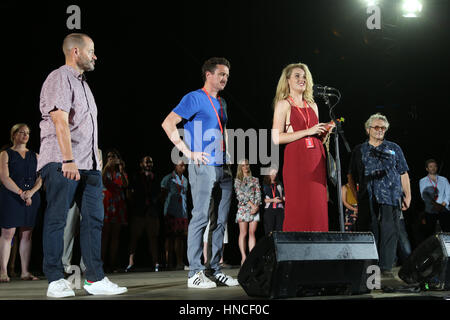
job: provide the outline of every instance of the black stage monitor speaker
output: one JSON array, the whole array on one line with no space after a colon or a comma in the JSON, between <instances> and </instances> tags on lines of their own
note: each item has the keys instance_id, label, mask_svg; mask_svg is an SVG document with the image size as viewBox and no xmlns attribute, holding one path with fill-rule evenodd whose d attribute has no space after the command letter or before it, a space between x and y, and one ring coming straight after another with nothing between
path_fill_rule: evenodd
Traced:
<instances>
[{"instance_id":1,"label":"black stage monitor speaker","mask_svg":"<svg viewBox=\"0 0 450 320\"><path fill-rule=\"evenodd\" d=\"M372 233L341 232L273 232L260 240L249 254L238 275L238 281L249 296L272 298L282 298L319 295L340 295L361 294L370 292L367 283L368 278L371 274L367 267L378 264L378 255L374 237Z\"/></svg>"},{"instance_id":2,"label":"black stage monitor speaker","mask_svg":"<svg viewBox=\"0 0 450 320\"><path fill-rule=\"evenodd\" d=\"M442 290L446 290L450 289L450 265L449 261L450 249L450 233L438 233L424 240L413 252L403 264L399 272L399 277L408 284L421 284L423 287L428 286L429 289Z\"/></svg>"}]
</instances>

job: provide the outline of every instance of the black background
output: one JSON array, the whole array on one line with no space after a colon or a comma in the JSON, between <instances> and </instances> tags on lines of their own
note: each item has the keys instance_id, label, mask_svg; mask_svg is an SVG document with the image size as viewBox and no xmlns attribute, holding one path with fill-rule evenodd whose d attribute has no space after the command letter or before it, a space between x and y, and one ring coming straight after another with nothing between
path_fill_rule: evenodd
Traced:
<instances>
[{"instance_id":1,"label":"black background","mask_svg":"<svg viewBox=\"0 0 450 320\"><path fill-rule=\"evenodd\" d=\"M315 83L338 88L343 98L335 110L337 116L345 118L344 131L351 148L365 140L364 123L371 114L380 112L386 115L391 125L386 138L401 145L408 163L413 191L412 211L422 205L418 193L418 180L425 175L424 161L432 157L439 161L442 175L449 177L449 152L448 117L450 2L445 0L426 0L421 18L404 19L399 10L400 1L384 1L381 7L382 30L369 30L365 25L369 16L362 0L283 1L242 1L144 2L127 1L120 4L112 3L76 1L41 2L32 4L3 0L0 5L0 26L2 31L1 62L2 67L0 145L8 144L10 127L17 122L26 122L31 128L30 149L39 151L39 97L41 86L49 73L65 63L61 47L63 38L74 30L67 30L66 21L71 15L65 12L69 5L76 4L81 8L81 32L87 33L94 40L98 59L95 71L86 74L99 110L99 147L104 151L113 147L120 151L130 173L136 169L140 157L146 154L153 156L156 171L163 175L171 171L170 153L172 146L161 127L161 122L185 94L202 86L200 70L203 61L213 56L224 56L231 62L230 79L222 95L229 104L229 129L271 128L273 110L271 104L282 68L290 63L303 62L309 66ZM227 253L232 261L238 255L235 223L229 223L232 245ZM321 121L329 121L328 108L318 99ZM347 169L349 155L340 143L343 172ZM336 212L330 210L330 222L336 224ZM230 213L230 222L234 221L235 207Z\"/></svg>"}]
</instances>

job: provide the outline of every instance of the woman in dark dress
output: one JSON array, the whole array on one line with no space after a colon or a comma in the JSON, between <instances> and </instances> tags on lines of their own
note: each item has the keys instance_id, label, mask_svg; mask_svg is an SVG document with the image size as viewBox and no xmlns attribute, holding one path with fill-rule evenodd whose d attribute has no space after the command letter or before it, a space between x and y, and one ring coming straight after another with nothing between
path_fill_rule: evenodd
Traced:
<instances>
[{"instance_id":1,"label":"woman in dark dress","mask_svg":"<svg viewBox=\"0 0 450 320\"><path fill-rule=\"evenodd\" d=\"M284 155L283 174L283 181L285 188L285 213L283 231L328 231L328 218L327 197L325 152L320 135L327 133L326 123L319 123L318 116L318 108L313 98L313 83L311 74L306 64L296 63L285 67L279 80L274 101L274 109L273 128L278 134L273 139L275 144L286 144Z\"/></svg>"},{"instance_id":2,"label":"woman in dark dress","mask_svg":"<svg viewBox=\"0 0 450 320\"><path fill-rule=\"evenodd\" d=\"M274 168L269 168L269 174L264 176L262 189L265 206L264 213L264 230L266 235L273 231L282 231L283 224L284 218L284 206L283 204L285 199L283 186L278 178L278 169Z\"/></svg>"},{"instance_id":3,"label":"woman in dark dress","mask_svg":"<svg viewBox=\"0 0 450 320\"><path fill-rule=\"evenodd\" d=\"M13 146L0 153L0 179L2 183L0 190L0 227L2 227L0 241L0 282L10 282L7 272L7 266L10 255L11 247L11 243L17 227L19 229L20 241L21 275L21 280L38 280L38 278L32 275L28 270L30 259L32 243L31 238L37 215L40 204L40 195L38 191L42 184L41 178L37 176L36 170L37 164L37 154L27 149L26 145L29 139L30 130L26 124L15 124L11 130L11 139Z\"/></svg>"}]
</instances>

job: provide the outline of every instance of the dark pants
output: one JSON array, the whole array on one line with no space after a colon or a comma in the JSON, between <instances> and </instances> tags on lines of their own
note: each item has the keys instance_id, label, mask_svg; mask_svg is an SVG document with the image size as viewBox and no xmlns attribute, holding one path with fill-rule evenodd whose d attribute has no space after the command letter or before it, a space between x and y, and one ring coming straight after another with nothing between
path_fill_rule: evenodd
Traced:
<instances>
[{"instance_id":1,"label":"dark pants","mask_svg":"<svg viewBox=\"0 0 450 320\"><path fill-rule=\"evenodd\" d=\"M104 279L103 264L101 258L101 237L104 215L102 196L102 177L100 171L88 170L79 170L81 178L79 181L69 180L63 176L60 163L50 163L42 168L41 173L46 191L47 206L44 217L43 236L43 270L49 283L64 278L62 261L63 247L63 237L68 211L74 199L80 209L81 218L80 223L80 242L82 258L86 266L86 279L92 282Z\"/></svg>"},{"instance_id":2,"label":"dark pants","mask_svg":"<svg viewBox=\"0 0 450 320\"><path fill-rule=\"evenodd\" d=\"M401 209L398 207L383 204L371 203L372 228L377 244L379 256L379 264L381 271L391 271L396 260L396 255L399 238L400 229L399 224Z\"/></svg>"},{"instance_id":3,"label":"dark pants","mask_svg":"<svg viewBox=\"0 0 450 320\"><path fill-rule=\"evenodd\" d=\"M141 216L137 215L131 217L130 222L130 233L129 254L135 254L139 238L145 230L147 236L148 244L148 249L151 256L153 265L157 264L160 258L159 249L159 245L158 240L160 228L160 221L158 216L153 216L147 215Z\"/></svg>"},{"instance_id":4,"label":"dark pants","mask_svg":"<svg viewBox=\"0 0 450 320\"><path fill-rule=\"evenodd\" d=\"M284 218L284 208L274 208L270 206L267 208L265 208L264 213L264 230L266 235L273 231L282 231L283 224Z\"/></svg>"},{"instance_id":5,"label":"dark pants","mask_svg":"<svg viewBox=\"0 0 450 320\"><path fill-rule=\"evenodd\" d=\"M404 219L399 219L399 233L398 246L397 250L399 259L401 264L408 258L412 251L410 243L406 229L406 227Z\"/></svg>"}]
</instances>

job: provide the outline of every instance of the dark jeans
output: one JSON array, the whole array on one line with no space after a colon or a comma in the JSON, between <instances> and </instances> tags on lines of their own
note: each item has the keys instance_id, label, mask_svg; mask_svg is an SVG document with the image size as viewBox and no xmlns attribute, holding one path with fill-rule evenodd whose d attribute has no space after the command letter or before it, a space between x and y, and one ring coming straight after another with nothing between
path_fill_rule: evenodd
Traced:
<instances>
[{"instance_id":1,"label":"dark jeans","mask_svg":"<svg viewBox=\"0 0 450 320\"><path fill-rule=\"evenodd\" d=\"M396 255L399 238L400 229L399 224L401 209L398 207L383 204L371 203L372 223L372 231L376 239L379 256L379 266L382 271L391 271L396 260Z\"/></svg>"},{"instance_id":2,"label":"dark jeans","mask_svg":"<svg viewBox=\"0 0 450 320\"><path fill-rule=\"evenodd\" d=\"M406 260L411 253L412 250L406 229L406 227L404 219L399 219L399 230L398 249L397 247L398 255L401 264Z\"/></svg>"},{"instance_id":3,"label":"dark jeans","mask_svg":"<svg viewBox=\"0 0 450 320\"><path fill-rule=\"evenodd\" d=\"M81 216L80 225L80 242L82 258L86 266L85 276L88 281L98 281L104 279L103 264L101 258L101 236L104 216L102 188L103 189L101 172L92 170L79 170L81 178L79 181L69 180L63 176L60 163L50 163L42 168L41 173L46 191L47 206L44 217L43 236L43 270L49 283L64 278L62 261L64 228L66 224L68 210L75 199L80 211Z\"/></svg>"},{"instance_id":4,"label":"dark jeans","mask_svg":"<svg viewBox=\"0 0 450 320\"><path fill-rule=\"evenodd\" d=\"M283 224L284 218L284 208L274 208L270 206L267 208L265 208L264 213L264 227L265 235L268 235L270 232L275 231L282 231Z\"/></svg>"}]
</instances>

